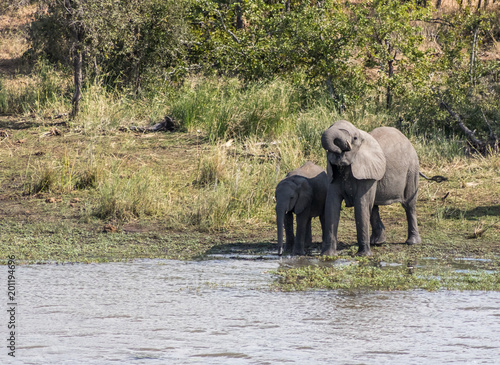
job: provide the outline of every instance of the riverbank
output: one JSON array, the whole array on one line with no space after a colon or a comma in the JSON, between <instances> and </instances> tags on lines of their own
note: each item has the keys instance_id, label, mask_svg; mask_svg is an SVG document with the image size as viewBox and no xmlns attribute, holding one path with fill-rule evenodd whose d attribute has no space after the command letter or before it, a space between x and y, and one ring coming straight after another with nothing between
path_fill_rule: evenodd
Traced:
<instances>
[{"instance_id":1,"label":"riverbank","mask_svg":"<svg viewBox=\"0 0 500 365\"><path fill-rule=\"evenodd\" d=\"M449 87L429 85L432 94L418 88L394 101L395 108L387 109L383 102L384 88L373 77L357 79L358 71L341 76L340 99L305 77L288 79L279 74L267 79L249 81L239 77L191 73L178 80L159 79L144 88L117 87L99 78L85 78L79 114L70 119L73 78L70 68L56 66L45 59L28 58L29 36L38 6L30 5L0 16L0 38L5 46L0 64L0 108L6 115L0 116L0 261L14 254L18 263L51 263L124 261L145 258L196 260L210 254L249 255L254 258L276 253L276 233L273 195L277 182L308 159L325 167L324 151L320 142L321 132L337 119L346 119L367 132L382 125L398 127L409 137L419 154L421 171L429 176L440 175L450 178L442 184L421 180L417 209L422 243L411 247L399 244L405 240L406 223L403 209L398 205L381 207L381 215L387 230L387 243L373 248L374 257L357 259L353 209L344 209L341 214L339 260L318 258L320 227L316 219L313 224L314 246L309 257L285 263L278 271L278 290L371 288L385 290L427 288L500 290L500 157L497 151L484 157L466 148L463 134L435 98L434 91ZM470 87L465 93L473 109L459 103L453 104L467 116L467 125L482 134L498 135L494 87L483 88L496 79L487 73L477 80L477 99L470 99ZM164 120L165 115L173 118L172 132L137 133L133 127L146 128ZM460 69L440 70L454 81L461 72L468 77L472 69L465 61ZM486 45L489 53L479 52L488 63L495 54L493 44ZM364 72L383 75L369 61ZM342 95L343 81L347 92L360 85L359 93ZM427 71L410 75L435 74Z\"/></svg>"},{"instance_id":2,"label":"riverbank","mask_svg":"<svg viewBox=\"0 0 500 365\"><path fill-rule=\"evenodd\" d=\"M273 197L275 185L287 172L283 165L294 162L289 151L283 144L248 140L242 142L228 141L214 145L208 142L201 133L170 132L136 133L112 129L89 133L56 119L40 119L25 117L1 117L0 128L3 134L0 143L0 260L14 254L19 262L99 262L128 260L143 258L196 259L210 253L251 254L257 256L276 252L276 234ZM421 180L417 207L422 244L411 246L403 245L406 233L404 210L398 205L381 207L381 215L387 230L387 243L373 248L373 258L356 260L355 228L352 209L344 209L341 215L339 256L358 264L339 267L320 259L323 264L282 268L280 272L282 288L288 290L315 288L372 287L390 290L412 286L434 289L437 284L431 280L449 269L456 260L481 263L480 271L490 273L483 289L499 291L500 245L500 155L493 153L487 157L475 156L436 157L436 145L428 141L413 139L414 144L421 157L421 169L426 175L446 175L450 180L441 184ZM379 282L388 272L395 273L408 285L387 286L369 282L355 283L350 279L372 277ZM403 280L408 272L414 272L422 262L434 263L426 283ZM310 254L317 256L321 231L316 221L313 228L315 245ZM319 151L316 163L324 165ZM352 278L339 280L341 273ZM383 267L391 267L397 270L384 271ZM351 273L343 269L348 266Z\"/></svg>"}]
</instances>

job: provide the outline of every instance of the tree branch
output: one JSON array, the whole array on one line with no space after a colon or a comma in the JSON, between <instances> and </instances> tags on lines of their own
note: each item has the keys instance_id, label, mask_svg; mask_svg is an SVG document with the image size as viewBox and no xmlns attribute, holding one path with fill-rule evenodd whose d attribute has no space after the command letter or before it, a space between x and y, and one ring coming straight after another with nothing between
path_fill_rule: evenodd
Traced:
<instances>
[{"instance_id":1,"label":"tree branch","mask_svg":"<svg viewBox=\"0 0 500 365\"><path fill-rule=\"evenodd\" d=\"M232 31L227 28L225 24L222 16L219 10L215 9L215 11L218 15L220 19L220 21L225 31L232 37L235 42L240 43L240 41Z\"/></svg>"},{"instance_id":2,"label":"tree branch","mask_svg":"<svg viewBox=\"0 0 500 365\"><path fill-rule=\"evenodd\" d=\"M490 140L496 143L498 141L498 137L497 136L494 132L491 126L491 125L485 115L483 110L481 108L481 111L483 118L485 122L488 127L489 131L489 136Z\"/></svg>"},{"instance_id":3,"label":"tree branch","mask_svg":"<svg viewBox=\"0 0 500 365\"><path fill-rule=\"evenodd\" d=\"M469 93L470 97L472 95L475 84L476 63L477 55L477 46L479 27L479 23L474 30L472 47L471 51L470 60L470 80Z\"/></svg>"},{"instance_id":4,"label":"tree branch","mask_svg":"<svg viewBox=\"0 0 500 365\"><path fill-rule=\"evenodd\" d=\"M465 124L460 116L452 110L450 106L443 100L442 96L438 93L438 96L440 100L440 104L444 107L453 118L455 118L460 129L465 133L472 143L479 147L484 147L485 143L482 141L476 138L475 133L475 132L470 130Z\"/></svg>"},{"instance_id":5,"label":"tree branch","mask_svg":"<svg viewBox=\"0 0 500 365\"><path fill-rule=\"evenodd\" d=\"M442 25L446 25L454 28L455 26L454 24L446 20L438 18L433 18L435 19L424 20L424 22L438 24Z\"/></svg>"}]
</instances>

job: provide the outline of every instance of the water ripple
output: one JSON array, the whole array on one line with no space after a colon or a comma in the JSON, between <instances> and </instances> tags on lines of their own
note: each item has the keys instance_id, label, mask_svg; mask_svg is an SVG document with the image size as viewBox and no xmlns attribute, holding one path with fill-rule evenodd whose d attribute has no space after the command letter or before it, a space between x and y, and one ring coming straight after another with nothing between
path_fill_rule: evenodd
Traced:
<instances>
[{"instance_id":1,"label":"water ripple","mask_svg":"<svg viewBox=\"0 0 500 365\"><path fill-rule=\"evenodd\" d=\"M496 363L500 348L498 337L500 329L500 293L480 292L427 291L346 293L327 291L284 293L268 290L273 278L269 272L278 268L279 260L237 260L218 257L205 261L140 260L135 262L83 265L27 265L18 267L19 332L18 355L13 363L28 364L103 364L120 363L143 364L302 364L306 363L325 364L389 364ZM6 270L2 270L0 281L6 283Z\"/></svg>"}]
</instances>

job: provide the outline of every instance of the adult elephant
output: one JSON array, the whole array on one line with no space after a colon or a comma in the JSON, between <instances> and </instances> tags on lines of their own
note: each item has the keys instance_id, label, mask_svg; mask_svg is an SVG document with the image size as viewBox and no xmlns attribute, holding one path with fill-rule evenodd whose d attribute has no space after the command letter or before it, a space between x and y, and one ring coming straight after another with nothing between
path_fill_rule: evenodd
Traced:
<instances>
[{"instance_id":1,"label":"adult elephant","mask_svg":"<svg viewBox=\"0 0 500 365\"><path fill-rule=\"evenodd\" d=\"M283 250L283 227L285 227L286 239L285 251L290 251L295 255L305 255L305 244L312 244L311 221L313 217L320 217L323 233L324 231L324 207L327 190L327 176L325 171L318 166L311 162L306 162L305 164L293 171L287 174L285 178L278 183L275 194L276 204L276 215L278 242L278 254L282 256ZM296 216L297 227L295 238L293 230L293 212Z\"/></svg>"},{"instance_id":2,"label":"adult elephant","mask_svg":"<svg viewBox=\"0 0 500 365\"><path fill-rule=\"evenodd\" d=\"M327 152L327 170L329 182L325 206L326 233L322 248L322 255L336 255L337 235L341 204L344 199L346 207L354 207L359 255L371 255L370 244L384 243L386 239L385 228L379 216L379 205L388 205L399 201L405 209L408 225L408 236L406 243L410 245L421 242L417 225L416 207L419 175L419 163L417 154L410 142L400 131L391 127L379 127L368 133L358 129L348 121L340 120L328 128L322 135L322 146ZM370 223L372 228L371 237L369 233Z\"/></svg>"}]
</instances>

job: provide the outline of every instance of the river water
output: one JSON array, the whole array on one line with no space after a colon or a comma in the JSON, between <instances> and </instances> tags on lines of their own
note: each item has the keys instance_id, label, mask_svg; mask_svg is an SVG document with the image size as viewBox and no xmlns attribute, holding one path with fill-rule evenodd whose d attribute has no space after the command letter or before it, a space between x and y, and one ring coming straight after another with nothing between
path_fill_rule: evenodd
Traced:
<instances>
[{"instance_id":1,"label":"river water","mask_svg":"<svg viewBox=\"0 0 500 365\"><path fill-rule=\"evenodd\" d=\"M47 265L17 266L16 359L8 357L7 340L0 351L0 363L39 364L446 364L500 364L500 292L417 291L348 293L333 291L319 291L286 293L269 290L274 278L272 273L281 263L275 259L252 260L222 258L200 261L140 260L126 263ZM2 335L7 336L7 317L3 309ZM0 281L6 283L6 266L1 266Z\"/></svg>"}]
</instances>

